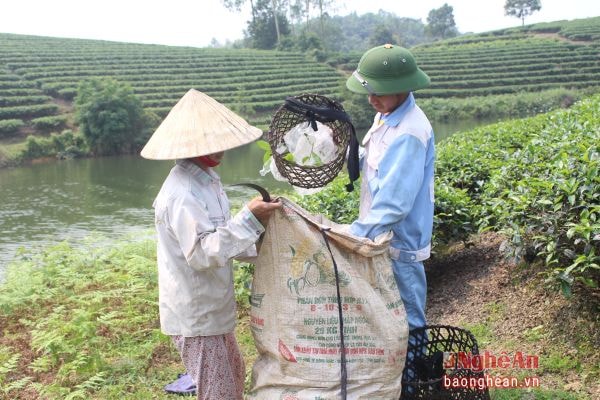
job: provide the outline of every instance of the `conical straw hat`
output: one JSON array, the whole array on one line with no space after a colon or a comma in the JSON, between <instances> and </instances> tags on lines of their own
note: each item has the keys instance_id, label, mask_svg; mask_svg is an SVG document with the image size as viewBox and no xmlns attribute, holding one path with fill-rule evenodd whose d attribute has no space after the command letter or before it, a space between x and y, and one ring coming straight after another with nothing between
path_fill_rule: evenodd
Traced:
<instances>
[{"instance_id":1,"label":"conical straw hat","mask_svg":"<svg viewBox=\"0 0 600 400\"><path fill-rule=\"evenodd\" d=\"M248 124L245 120L226 107L209 96L194 89L190 89L171 110L141 151L141 155L146 159L165 160L189 158L216 153L244 145L257 139L263 134L261 130Z\"/></svg>"}]
</instances>

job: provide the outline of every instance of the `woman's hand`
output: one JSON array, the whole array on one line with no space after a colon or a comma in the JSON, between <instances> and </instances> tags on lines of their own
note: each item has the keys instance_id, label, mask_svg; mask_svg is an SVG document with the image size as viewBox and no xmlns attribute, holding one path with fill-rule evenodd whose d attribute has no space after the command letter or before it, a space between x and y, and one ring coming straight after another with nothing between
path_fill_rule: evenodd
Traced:
<instances>
[{"instance_id":1,"label":"woman's hand","mask_svg":"<svg viewBox=\"0 0 600 400\"><path fill-rule=\"evenodd\" d=\"M262 225L266 227L269 218L276 209L281 208L282 203L277 200L272 200L271 202L267 202L263 201L261 197L254 197L247 205L248 208L259 221Z\"/></svg>"}]
</instances>

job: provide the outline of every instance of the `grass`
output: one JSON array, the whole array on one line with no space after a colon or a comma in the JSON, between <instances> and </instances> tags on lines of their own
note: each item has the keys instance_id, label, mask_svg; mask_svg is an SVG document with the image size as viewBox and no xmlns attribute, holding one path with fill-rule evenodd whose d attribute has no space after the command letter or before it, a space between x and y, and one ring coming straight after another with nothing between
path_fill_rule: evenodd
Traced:
<instances>
[{"instance_id":1,"label":"grass","mask_svg":"<svg viewBox=\"0 0 600 400\"><path fill-rule=\"evenodd\" d=\"M149 239L137 240L126 238L119 244L97 247L100 238L90 238L87 245L75 247L66 242L50 247L38 255L22 252L6 272L6 279L0 288L0 399L29 398L68 399L82 398L89 399L173 399L163 392L163 386L173 380L184 368L169 338L160 332L157 301L158 297L155 251L155 242ZM239 321L236 333L247 367L247 389L250 384L251 367L256 355L247 315L247 298L249 291L246 285L249 275L248 264L238 264L236 275L236 292L240 303Z\"/></svg>"},{"instance_id":2,"label":"grass","mask_svg":"<svg viewBox=\"0 0 600 400\"><path fill-rule=\"evenodd\" d=\"M566 373L570 371L574 371L581 372L581 366L579 362L568 355L558 353L554 351L551 351L550 354L540 357L540 368L541 372L545 372Z\"/></svg>"},{"instance_id":3,"label":"grass","mask_svg":"<svg viewBox=\"0 0 600 400\"><path fill-rule=\"evenodd\" d=\"M498 389L490 391L490 396L492 400L577 400L581 398L574 395L565 391L557 390L531 389L532 390L522 389Z\"/></svg>"},{"instance_id":4,"label":"grass","mask_svg":"<svg viewBox=\"0 0 600 400\"><path fill-rule=\"evenodd\" d=\"M524 384L527 379L538 378L542 387L516 388L490 388L490 396L492 400L514 400L518 399L535 400L548 400L552 399L565 400L585 399L592 400L589 396L581 392L581 385L598 374L598 371L593 368L588 371L579 359L586 354L591 354L596 351L586 346L580 351L569 350L572 354L567 354L568 349L561 343L557 343L547 326L543 324L524 330L523 337L529 343L534 343L547 350L539 352L539 367L533 370L509 369L502 372L501 376L508 376L517 378L519 383ZM515 340L502 339L494 333L497 324L502 322L506 309L506 305L498 301L493 301L482 306L487 313L487 317L485 322L474 324L463 323L462 326L473 333L482 351L492 344L497 348L501 348L509 352L522 349L523 343ZM553 381L552 386L556 386L556 376L562 378L565 389L555 388L550 389L543 386ZM570 384L566 383L574 373L579 379ZM580 339L580 343L589 343L589 339ZM492 376L497 375L498 371L490 370Z\"/></svg>"},{"instance_id":5,"label":"grass","mask_svg":"<svg viewBox=\"0 0 600 400\"><path fill-rule=\"evenodd\" d=\"M242 310L236 331L236 337L246 364L245 391L248 392L251 387L251 381L252 365L258 355L250 328L249 319L246 312Z\"/></svg>"},{"instance_id":6,"label":"grass","mask_svg":"<svg viewBox=\"0 0 600 400\"><path fill-rule=\"evenodd\" d=\"M55 245L36 255L23 252L7 271L6 280L0 287L0 399L148 399L173 399L162 391L164 386L184 370L178 355L168 337L160 332L158 319L155 244L150 238L124 238L120 244L99 246L96 237L83 246L75 247L66 242ZM590 399L581 394L574 394L567 384L573 373L591 376L597 372L587 370L577 360L595 351L593 346L582 346L577 356L565 355L563 349L547 339L551 331L544 326L528 329L526 336L528 341L544 340L550 346L540 357L540 367L536 374L557 374L563 379L564 389L543 387L531 389L490 389L492 399L504 400L521 399ZM238 264L235 281L240 309L236 334L247 366L246 389L250 387L251 367L257 355L249 325L247 311L248 288L246 284L252 268L245 264ZM465 325L476 337L481 347L498 340L493 331L493 321L500 321L506 306L498 301L484 305L490 317L482 323ZM517 371L521 378L531 375L529 371Z\"/></svg>"},{"instance_id":7,"label":"grass","mask_svg":"<svg viewBox=\"0 0 600 400\"><path fill-rule=\"evenodd\" d=\"M162 386L181 371L178 357L173 350L168 337L160 333L158 320L156 272L154 244L150 239L101 249L90 244L84 248L74 248L67 243L61 243L48 249L38 256L22 254L21 260L9 267L4 285L0 289L0 302L2 334L0 344L10 354L19 355L18 363L4 361L1 365L0 380L12 383L18 378L29 377L31 382L17 392L9 385L1 385L0 394L9 397L28 392L33 397L65 399L74 398L118 398L118 393L137 398L147 398L144 393L151 388L154 397L161 392Z\"/></svg>"},{"instance_id":8,"label":"grass","mask_svg":"<svg viewBox=\"0 0 600 400\"><path fill-rule=\"evenodd\" d=\"M17 164L19 156L24 150L26 146L26 141L14 142L8 141L0 141L0 167L12 166Z\"/></svg>"}]
</instances>

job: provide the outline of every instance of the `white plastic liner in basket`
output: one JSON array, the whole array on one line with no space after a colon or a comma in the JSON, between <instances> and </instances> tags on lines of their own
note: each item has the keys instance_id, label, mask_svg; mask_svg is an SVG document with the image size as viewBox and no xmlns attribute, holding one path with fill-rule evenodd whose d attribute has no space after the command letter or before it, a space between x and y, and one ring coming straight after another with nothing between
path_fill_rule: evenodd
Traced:
<instances>
[{"instance_id":1,"label":"white plastic liner in basket","mask_svg":"<svg viewBox=\"0 0 600 400\"><path fill-rule=\"evenodd\" d=\"M318 167L329 163L336 159L338 149L333 140L333 131L326 125L316 121L317 131L313 130L310 123L306 122L301 123L295 126L286 133L283 138L284 142L276 150L279 155L288 152L294 157L292 161L301 166L307 166ZM263 176L270 172L276 180L283 181L287 180L278 170L272 156L269 162L265 163L260 173ZM297 193L304 195L316 193L323 189L323 187L310 189L293 186Z\"/></svg>"}]
</instances>

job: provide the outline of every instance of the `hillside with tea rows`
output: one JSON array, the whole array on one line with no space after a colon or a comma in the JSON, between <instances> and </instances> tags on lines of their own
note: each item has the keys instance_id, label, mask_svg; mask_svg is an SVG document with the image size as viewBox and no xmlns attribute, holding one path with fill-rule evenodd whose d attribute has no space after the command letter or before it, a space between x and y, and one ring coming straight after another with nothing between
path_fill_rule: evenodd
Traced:
<instances>
[{"instance_id":1,"label":"hillside with tea rows","mask_svg":"<svg viewBox=\"0 0 600 400\"><path fill-rule=\"evenodd\" d=\"M152 110L162 117L191 87L206 93L243 114L258 125L268 124L268 115L279 107L287 96L308 92L337 97L342 77L333 67L307 59L303 54L243 49L214 49L119 43L114 42L0 34L0 123L9 124L21 129L26 126L34 129L55 120L63 124L80 82L88 78L109 77L129 84L142 101L145 108Z\"/></svg>"},{"instance_id":2,"label":"hillside with tea rows","mask_svg":"<svg viewBox=\"0 0 600 400\"><path fill-rule=\"evenodd\" d=\"M556 88L581 89L600 88L600 17L586 19L545 23L478 34L465 35L452 39L414 47L412 51L419 65L431 78L431 86L418 92L419 98L463 98L524 92L540 92ZM348 71L354 70L361 55L356 55L341 67Z\"/></svg>"},{"instance_id":3,"label":"hillside with tea rows","mask_svg":"<svg viewBox=\"0 0 600 400\"><path fill-rule=\"evenodd\" d=\"M26 134L58 131L73 124L72 101L82 80L99 77L110 77L129 84L142 101L145 108L162 117L191 86L204 92L230 107L261 128L266 130L271 116L287 96L303 93L316 93L342 100L345 95L342 89L345 76L356 67L360 54L348 54L329 64L316 62L299 53L237 49L192 48L76 39L66 39L9 34L0 34L0 138L22 139ZM417 94L423 100L422 107L436 119L435 110L453 104L471 114L471 108L461 105L470 99L500 106L516 93L540 93L539 102L544 102L543 94L560 88L587 94L598 91L600 79L600 16L581 20L552 22L479 34L464 35L453 39L412 48L420 66L431 76L432 85ZM457 113L451 110L445 114L456 117ZM538 112L548 110L540 106Z\"/></svg>"}]
</instances>

